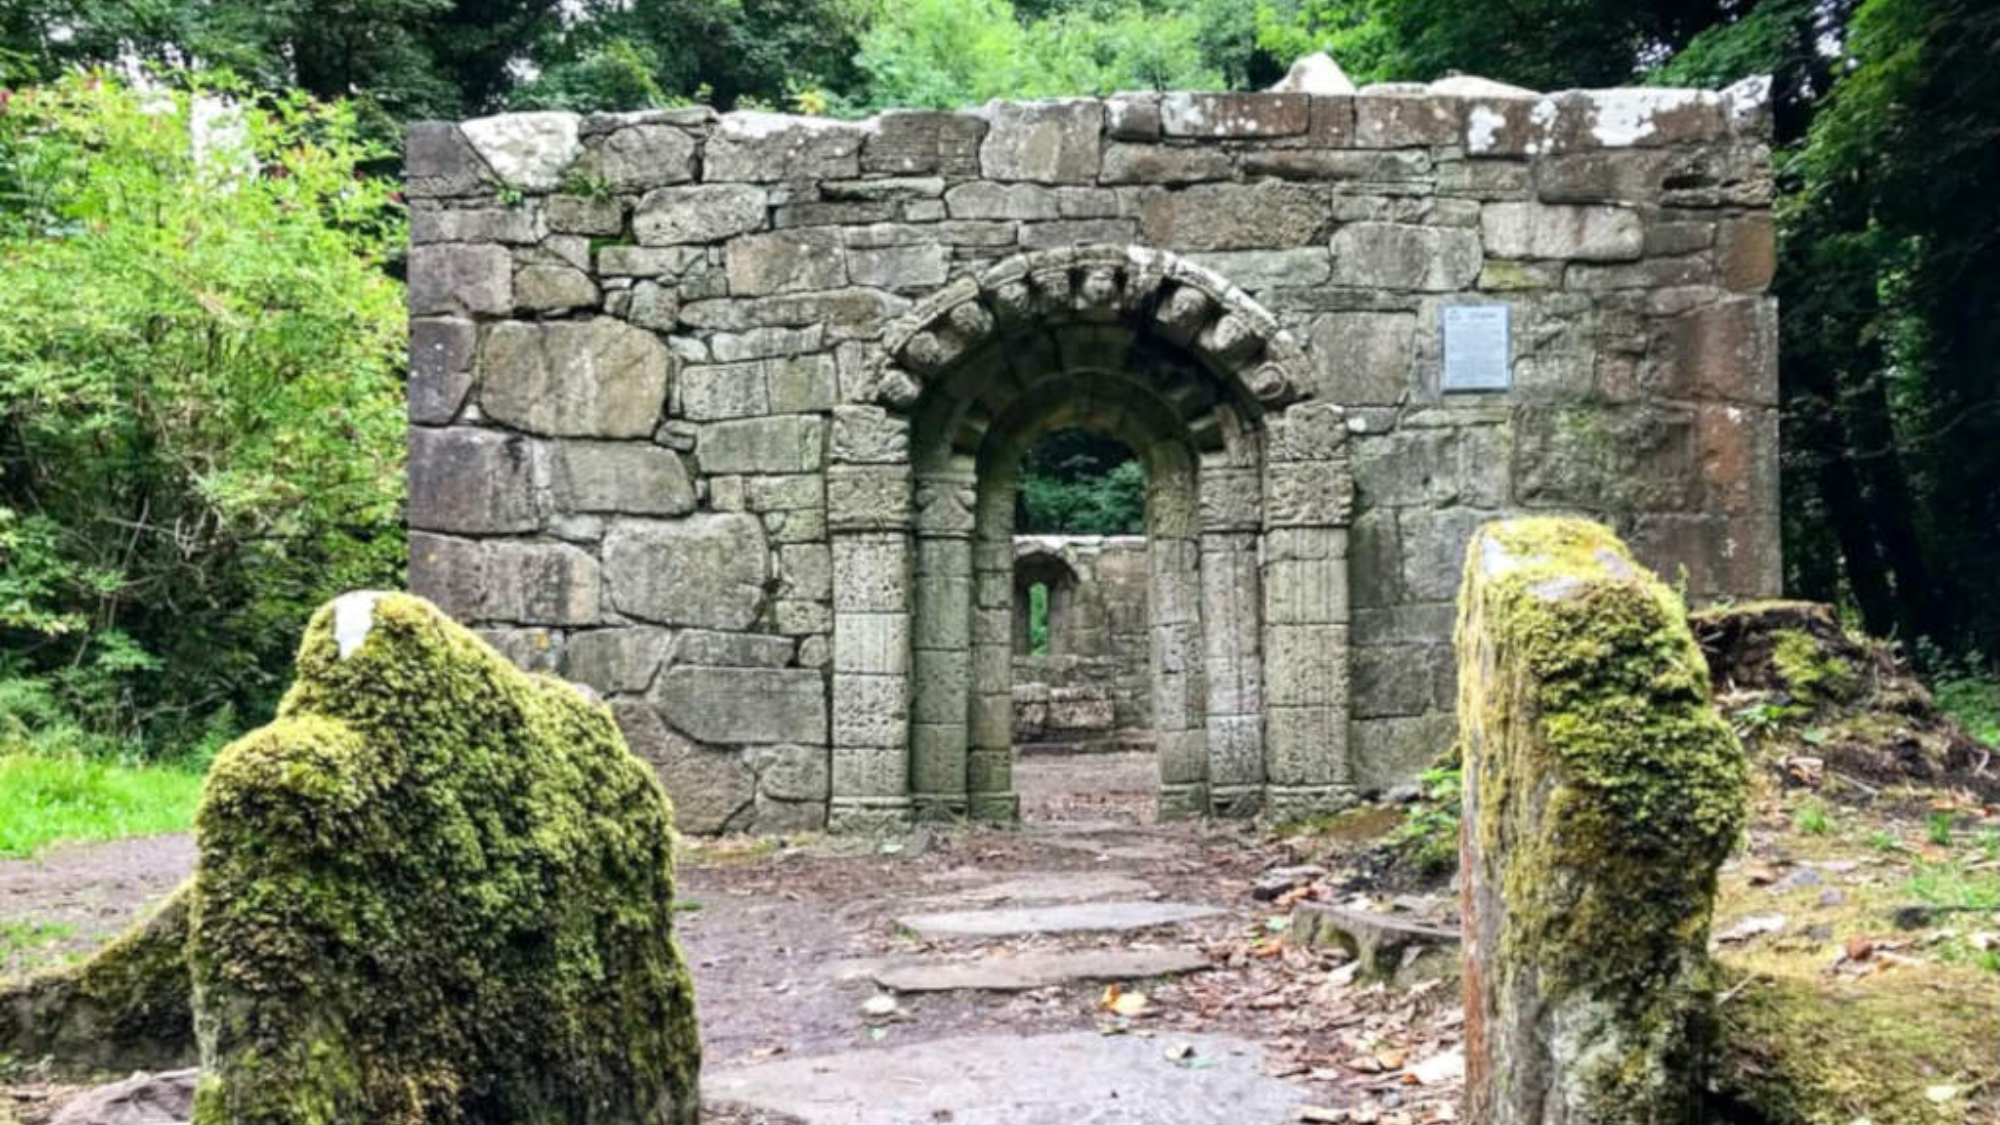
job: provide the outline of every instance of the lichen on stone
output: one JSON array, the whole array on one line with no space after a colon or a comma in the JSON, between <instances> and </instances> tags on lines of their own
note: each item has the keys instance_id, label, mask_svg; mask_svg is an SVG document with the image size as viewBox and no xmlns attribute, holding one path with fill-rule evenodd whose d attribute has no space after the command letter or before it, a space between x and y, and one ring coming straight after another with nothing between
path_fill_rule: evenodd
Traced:
<instances>
[{"instance_id":1,"label":"lichen on stone","mask_svg":"<svg viewBox=\"0 0 2000 1125\"><path fill-rule=\"evenodd\" d=\"M1705 950L1718 867L1737 838L1745 816L1746 772L1741 746L1709 702L1707 670L1678 595L1639 565L1607 529L1578 519L1521 519L1486 526L1474 537L1469 554L1459 621L1461 750L1467 772L1468 922L1481 942L1468 969L1468 1040L1495 1044L1497 1064L1544 1068L1571 1121L1663 1121L1686 1107L1709 970ZM1479 995L1501 998L1492 1012L1480 1010Z\"/></svg>"},{"instance_id":2,"label":"lichen on stone","mask_svg":"<svg viewBox=\"0 0 2000 1125\"><path fill-rule=\"evenodd\" d=\"M699 1057L691 984L674 942L671 809L650 770L627 751L607 710L562 681L525 674L422 599L388 594L373 601L368 629L343 657L329 606L316 615L299 650L297 679L274 722L233 743L215 761L197 823L200 845L189 950L204 1071L194 1118L203 1125L324 1122L692 1123Z\"/></svg>"}]
</instances>

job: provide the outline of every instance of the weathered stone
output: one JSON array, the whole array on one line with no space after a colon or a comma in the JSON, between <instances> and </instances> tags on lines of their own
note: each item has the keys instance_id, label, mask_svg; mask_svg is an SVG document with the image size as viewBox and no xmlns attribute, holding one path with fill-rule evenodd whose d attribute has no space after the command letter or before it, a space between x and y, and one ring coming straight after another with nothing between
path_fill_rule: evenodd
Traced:
<instances>
[{"instance_id":1,"label":"weathered stone","mask_svg":"<svg viewBox=\"0 0 2000 1125\"><path fill-rule=\"evenodd\" d=\"M1230 153L1208 147L1115 143L1105 148L1100 181L1107 184L1184 183L1229 179L1234 171Z\"/></svg>"},{"instance_id":2,"label":"weathered stone","mask_svg":"<svg viewBox=\"0 0 2000 1125\"><path fill-rule=\"evenodd\" d=\"M604 541L604 568L611 604L622 613L648 621L705 628L744 629L756 621L764 602L770 563L762 524L754 517L741 514L697 514L673 521L624 521L614 524Z\"/></svg>"},{"instance_id":3,"label":"weathered stone","mask_svg":"<svg viewBox=\"0 0 2000 1125\"><path fill-rule=\"evenodd\" d=\"M847 253L848 278L853 284L891 290L924 292L942 285L948 277L949 261L945 246L917 244L876 249L850 249Z\"/></svg>"},{"instance_id":4,"label":"weathered stone","mask_svg":"<svg viewBox=\"0 0 2000 1125\"><path fill-rule=\"evenodd\" d=\"M1309 349L1314 360L1318 392L1325 400L1347 404L1394 404L1406 400L1417 387L1414 370L1416 317L1410 314L1359 312L1327 314L1314 321L1309 337Z\"/></svg>"},{"instance_id":5,"label":"weathered stone","mask_svg":"<svg viewBox=\"0 0 2000 1125\"><path fill-rule=\"evenodd\" d=\"M738 184L706 184L664 188L648 192L639 202L633 216L633 236L644 246L663 246L682 243L714 242L765 227L767 216L767 196L764 188Z\"/></svg>"},{"instance_id":6,"label":"weathered stone","mask_svg":"<svg viewBox=\"0 0 2000 1125\"><path fill-rule=\"evenodd\" d=\"M125 1079L85 1091L69 1101L48 1121L48 1125L178 1125L191 1117L195 1090L200 1072L194 1068L152 1074L136 1073Z\"/></svg>"},{"instance_id":7,"label":"weathered stone","mask_svg":"<svg viewBox=\"0 0 2000 1125\"><path fill-rule=\"evenodd\" d=\"M703 155L702 179L709 182L731 181L770 182L804 179L850 179L858 176L864 130L855 124L822 118L794 117L762 112L740 111L724 115L708 139Z\"/></svg>"},{"instance_id":8,"label":"weathered stone","mask_svg":"<svg viewBox=\"0 0 2000 1125\"><path fill-rule=\"evenodd\" d=\"M1176 925L1221 913L1216 908L1175 902L1137 901L1133 902L1095 902L1067 905L1004 907L965 911L906 915L898 918L898 924L928 939L957 938L1001 938L1073 933L1129 931Z\"/></svg>"},{"instance_id":9,"label":"weathered stone","mask_svg":"<svg viewBox=\"0 0 2000 1125\"><path fill-rule=\"evenodd\" d=\"M663 672L656 692L660 712L676 728L701 741L719 744L794 743L825 745L827 737L826 682L823 673L811 669L718 667L677 665Z\"/></svg>"},{"instance_id":10,"label":"weathered stone","mask_svg":"<svg viewBox=\"0 0 2000 1125\"><path fill-rule=\"evenodd\" d=\"M1188 950L1136 949L992 955L973 961L901 959L870 973L877 985L901 993L966 991L1017 992L1081 982L1137 980L1175 976L1204 969L1210 963L1204 955Z\"/></svg>"},{"instance_id":11,"label":"weathered stone","mask_svg":"<svg viewBox=\"0 0 2000 1125\"><path fill-rule=\"evenodd\" d=\"M549 230L558 233L605 236L615 236L623 231L625 204L615 197L557 194L543 200L542 213Z\"/></svg>"},{"instance_id":12,"label":"weathered stone","mask_svg":"<svg viewBox=\"0 0 2000 1125\"><path fill-rule=\"evenodd\" d=\"M1354 143L1357 147L1378 148L1447 145L1459 140L1462 104L1455 98L1429 95L1371 94L1365 91L1354 99L1355 126Z\"/></svg>"},{"instance_id":13,"label":"weathered stone","mask_svg":"<svg viewBox=\"0 0 2000 1125\"><path fill-rule=\"evenodd\" d=\"M467 196L490 190L494 175L457 125L440 122L414 122L407 128L405 142L404 191L413 198Z\"/></svg>"},{"instance_id":14,"label":"weathered stone","mask_svg":"<svg viewBox=\"0 0 2000 1125\"><path fill-rule=\"evenodd\" d=\"M453 421L462 406L472 382L471 368L477 343L476 326L469 320L451 318L413 319L410 326L408 407L409 419L415 425L438 425Z\"/></svg>"},{"instance_id":15,"label":"weathered stone","mask_svg":"<svg viewBox=\"0 0 2000 1125\"><path fill-rule=\"evenodd\" d=\"M696 453L703 473L793 473L818 471L823 465L825 420L807 416L782 416L715 423L701 427Z\"/></svg>"},{"instance_id":16,"label":"weathered stone","mask_svg":"<svg viewBox=\"0 0 2000 1125\"><path fill-rule=\"evenodd\" d=\"M412 247L409 255L410 283L407 296L411 316L483 314L501 316L512 310L513 257L503 246L484 244L441 244Z\"/></svg>"},{"instance_id":17,"label":"weathered stone","mask_svg":"<svg viewBox=\"0 0 2000 1125\"><path fill-rule=\"evenodd\" d=\"M659 422L669 387L671 356L655 336L611 318L600 317L589 320L499 324L489 331L482 357L481 407L494 420L531 432L562 436L647 437Z\"/></svg>"},{"instance_id":18,"label":"weathered stone","mask_svg":"<svg viewBox=\"0 0 2000 1125\"><path fill-rule=\"evenodd\" d=\"M652 703L634 700L615 703L612 710L634 754L653 768L675 809L677 822L682 831L694 833L718 833L743 826L755 797L755 777L740 751L706 746L670 727Z\"/></svg>"},{"instance_id":19,"label":"weathered stone","mask_svg":"<svg viewBox=\"0 0 2000 1125\"><path fill-rule=\"evenodd\" d=\"M1643 235L1638 213L1625 208L1549 205L1515 202L1486 204L1480 218L1486 253L1509 258L1557 258L1597 261L1618 261L1638 259L1643 251Z\"/></svg>"},{"instance_id":20,"label":"weathered stone","mask_svg":"<svg viewBox=\"0 0 2000 1125\"><path fill-rule=\"evenodd\" d=\"M472 533L503 533L535 530L542 522L536 496L546 476L545 456L540 444L519 435L464 427L441 429L412 427L410 435L408 519L412 527L438 531Z\"/></svg>"},{"instance_id":21,"label":"weathered stone","mask_svg":"<svg viewBox=\"0 0 2000 1125\"><path fill-rule=\"evenodd\" d=\"M1331 254L1323 247L1306 247L1301 249L1217 251L1189 254L1190 260L1215 271L1230 282L1247 290L1260 291L1277 287L1325 284L1331 273Z\"/></svg>"},{"instance_id":22,"label":"weathered stone","mask_svg":"<svg viewBox=\"0 0 2000 1125\"><path fill-rule=\"evenodd\" d=\"M641 123L621 128L589 141L574 173L589 185L616 193L638 192L694 179L696 145L688 132L670 125Z\"/></svg>"},{"instance_id":23,"label":"weathered stone","mask_svg":"<svg viewBox=\"0 0 2000 1125\"><path fill-rule=\"evenodd\" d=\"M1287 941L1305 947L1331 947L1343 950L1358 963L1364 978L1375 981L1392 981L1418 956L1427 953L1455 959L1460 940L1459 932L1430 926L1403 917L1309 901L1293 907Z\"/></svg>"},{"instance_id":24,"label":"weathered stone","mask_svg":"<svg viewBox=\"0 0 2000 1125\"><path fill-rule=\"evenodd\" d=\"M837 230L803 229L740 237L728 243L725 259L731 294L749 296L798 290L819 290L836 288L848 283L845 245Z\"/></svg>"},{"instance_id":25,"label":"weathered stone","mask_svg":"<svg viewBox=\"0 0 2000 1125\"><path fill-rule=\"evenodd\" d=\"M874 130L866 136L860 159L863 171L902 175L932 173L958 178L977 176L979 144L987 125L978 117L962 114L919 112L890 112L877 117Z\"/></svg>"},{"instance_id":26,"label":"weathered stone","mask_svg":"<svg viewBox=\"0 0 2000 1125\"><path fill-rule=\"evenodd\" d=\"M1457 640L1463 696L1466 962L1467 1120L1481 1123L1538 1119L1555 1106L1572 1123L1678 1119L1699 1098L1695 1026L1709 1019L1707 941L1718 870L1745 818L1746 764L1735 738L1708 698L1708 675L1677 596L1638 566L1610 532L1581 520L1503 522L1484 529L1470 547Z\"/></svg>"},{"instance_id":27,"label":"weathered stone","mask_svg":"<svg viewBox=\"0 0 2000 1125\"><path fill-rule=\"evenodd\" d=\"M1048 183L1088 183L1096 180L1101 159L1103 105L1090 99L1017 103L995 102L987 107L989 128L980 148L980 169L987 178L1003 181L1027 180Z\"/></svg>"},{"instance_id":28,"label":"weathered stone","mask_svg":"<svg viewBox=\"0 0 2000 1125\"><path fill-rule=\"evenodd\" d=\"M526 206L460 209L421 209L412 211L410 218L410 240L413 246L444 242L502 243L520 245L533 244L541 238L537 210Z\"/></svg>"},{"instance_id":29,"label":"weathered stone","mask_svg":"<svg viewBox=\"0 0 2000 1125\"><path fill-rule=\"evenodd\" d=\"M356 593L316 613L300 646L296 678L276 719L222 750L209 770L196 877L184 956L203 1048L194 1120L295 1120L303 1097L333 1120L471 1119L500 1104L537 1120L586 1104L608 1125L694 1118L699 1054L691 986L674 939L673 814L646 766L628 751L608 711L574 686L524 674L434 607L403 594ZM436 1060L449 1057L453 1079L440 1080Z\"/></svg>"},{"instance_id":30,"label":"weathered stone","mask_svg":"<svg viewBox=\"0 0 2000 1125\"><path fill-rule=\"evenodd\" d=\"M532 264L519 269L514 278L514 295L516 308L527 312L556 312L593 307L599 303L599 289L583 271L566 265Z\"/></svg>"},{"instance_id":31,"label":"weathered stone","mask_svg":"<svg viewBox=\"0 0 2000 1125\"><path fill-rule=\"evenodd\" d=\"M1332 238L1334 284L1388 289L1445 292L1468 288L1479 273L1482 258L1479 235L1462 230L1379 223L1356 223L1341 227Z\"/></svg>"},{"instance_id":32,"label":"weathered stone","mask_svg":"<svg viewBox=\"0 0 2000 1125\"><path fill-rule=\"evenodd\" d=\"M1769 286L1776 269L1775 227L1768 214L1721 222L1716 228L1716 249L1720 279L1725 287L1738 292L1761 293Z\"/></svg>"},{"instance_id":33,"label":"weathered stone","mask_svg":"<svg viewBox=\"0 0 2000 1125\"><path fill-rule=\"evenodd\" d=\"M590 512L618 512L642 515L678 515L694 510L695 500L692 484L680 456L671 450L645 442L562 441L554 443L556 496L559 504L567 510Z\"/></svg>"},{"instance_id":34,"label":"weathered stone","mask_svg":"<svg viewBox=\"0 0 2000 1125\"><path fill-rule=\"evenodd\" d=\"M522 191L552 192L561 184L564 175L582 152L577 119L574 114L553 112L507 114L468 120L460 126L464 136L502 184Z\"/></svg>"},{"instance_id":35,"label":"weathered stone","mask_svg":"<svg viewBox=\"0 0 2000 1125\"><path fill-rule=\"evenodd\" d=\"M1196 185L1184 190L1150 197L1141 204L1139 215L1140 229L1149 242L1189 250L1225 250L1298 245L1309 242L1330 218L1325 195L1310 186L1266 180L1247 184Z\"/></svg>"},{"instance_id":36,"label":"weathered stone","mask_svg":"<svg viewBox=\"0 0 2000 1125\"><path fill-rule=\"evenodd\" d=\"M1233 138L1289 136L1306 133L1309 122L1309 97L1304 93L1197 93L1169 92L1161 96L1160 107L1162 132L1168 137Z\"/></svg>"},{"instance_id":37,"label":"weathered stone","mask_svg":"<svg viewBox=\"0 0 2000 1125\"><path fill-rule=\"evenodd\" d=\"M666 629L638 626L579 631L569 635L564 649L562 672L566 677L589 685L606 695L647 691L667 655L672 636Z\"/></svg>"}]
</instances>

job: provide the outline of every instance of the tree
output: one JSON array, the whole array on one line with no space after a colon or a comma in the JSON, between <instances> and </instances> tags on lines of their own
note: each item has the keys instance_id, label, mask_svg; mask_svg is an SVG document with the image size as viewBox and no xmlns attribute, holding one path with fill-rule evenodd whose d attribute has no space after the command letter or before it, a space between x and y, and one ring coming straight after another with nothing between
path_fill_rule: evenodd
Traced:
<instances>
[{"instance_id":1,"label":"tree","mask_svg":"<svg viewBox=\"0 0 2000 1125\"><path fill-rule=\"evenodd\" d=\"M122 736L179 735L217 716L261 717L276 700L290 639L316 603L347 588L397 584L401 565L403 304L385 263L403 239L390 184L357 174L377 153L358 141L354 107L292 95L253 105L241 89L136 87L104 74L76 74L14 94L0 114L0 444L0 677L35 677L92 730Z\"/></svg>"}]
</instances>

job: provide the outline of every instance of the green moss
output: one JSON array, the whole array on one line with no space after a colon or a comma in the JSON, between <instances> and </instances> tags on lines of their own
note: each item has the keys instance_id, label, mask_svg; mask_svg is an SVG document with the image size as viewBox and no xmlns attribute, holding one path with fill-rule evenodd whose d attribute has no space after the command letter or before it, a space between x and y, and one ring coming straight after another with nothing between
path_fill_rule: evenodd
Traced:
<instances>
[{"instance_id":1,"label":"green moss","mask_svg":"<svg viewBox=\"0 0 2000 1125\"><path fill-rule=\"evenodd\" d=\"M374 604L367 638L345 659L337 652L331 606L315 616L298 653L298 677L274 722L231 745L216 760L198 820L201 854L195 885L190 949L206 1074L194 1118L203 1125L336 1122L677 1123L695 1119L698 1054L691 985L673 940L672 813L651 771L626 750L606 708L559 681L523 673L423 600L389 594Z\"/></svg>"},{"instance_id":2,"label":"green moss","mask_svg":"<svg viewBox=\"0 0 2000 1125\"><path fill-rule=\"evenodd\" d=\"M1872 981L1846 984L1781 975L1738 976L1721 1014L1722 1049L1718 1065L1718 1081L1732 1100L1748 1106L1771 1125L1848 1125L1862 1119L1878 1125L1934 1125L1983 1117L1995 1107L1990 1085L2000 1074L2000 998L1992 987L1971 979L1944 979L1937 969L1925 969L1925 980L1889 972ZM1985 1108L1970 1114L1972 1100L1983 1099Z\"/></svg>"},{"instance_id":3,"label":"green moss","mask_svg":"<svg viewBox=\"0 0 2000 1125\"><path fill-rule=\"evenodd\" d=\"M190 980L185 953L188 924L188 887L181 887L135 928L79 964L49 969L0 986L0 1060L15 1068L31 1067L66 1077L106 1072L165 1069L192 1064L197 1054L191 1015Z\"/></svg>"},{"instance_id":4,"label":"green moss","mask_svg":"<svg viewBox=\"0 0 2000 1125\"><path fill-rule=\"evenodd\" d=\"M1709 701L1707 669L1675 593L1640 567L1613 535L1599 526L1578 520L1530 519L1494 525L1475 540L1468 581L1484 588L1461 609L1460 653L1478 632L1491 639L1499 681L1461 674L1461 708L1480 708L1489 740L1478 776L1481 841L1487 852L1511 835L1503 888L1509 910L1503 941L1514 950L1530 950L1550 995L1587 985L1595 997L1643 1009L1688 975L1687 950L1699 948L1709 925L1717 868L1735 841L1744 818L1748 778L1742 749ZM1502 551L1509 559L1499 573L1478 574L1482 549ZM1554 788L1538 794L1508 792L1511 782L1530 778ZM1533 724L1528 738L1507 732L1512 721Z\"/></svg>"},{"instance_id":5,"label":"green moss","mask_svg":"<svg viewBox=\"0 0 2000 1125\"><path fill-rule=\"evenodd\" d=\"M1781 630L1773 633L1772 664L1790 694L1799 701L1811 704L1843 699L1852 695L1857 685L1856 673L1847 663L1830 653L1811 635L1799 630Z\"/></svg>"}]
</instances>

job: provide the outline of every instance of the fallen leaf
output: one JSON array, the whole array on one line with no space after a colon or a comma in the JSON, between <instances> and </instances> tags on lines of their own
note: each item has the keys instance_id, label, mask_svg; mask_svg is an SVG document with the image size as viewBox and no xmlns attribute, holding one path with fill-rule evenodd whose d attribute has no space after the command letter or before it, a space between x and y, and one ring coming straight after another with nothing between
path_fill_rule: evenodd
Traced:
<instances>
[{"instance_id":1,"label":"fallen leaf","mask_svg":"<svg viewBox=\"0 0 2000 1125\"><path fill-rule=\"evenodd\" d=\"M873 1017L884 1017L897 1013L899 1006L897 998L893 995L886 993L878 993L868 998L862 1006L864 1014Z\"/></svg>"},{"instance_id":2,"label":"fallen leaf","mask_svg":"<svg viewBox=\"0 0 2000 1125\"><path fill-rule=\"evenodd\" d=\"M1717 934L1714 940L1719 943L1741 943L1759 935L1781 932L1787 924L1787 918L1781 914L1753 914L1743 918L1727 929Z\"/></svg>"}]
</instances>

